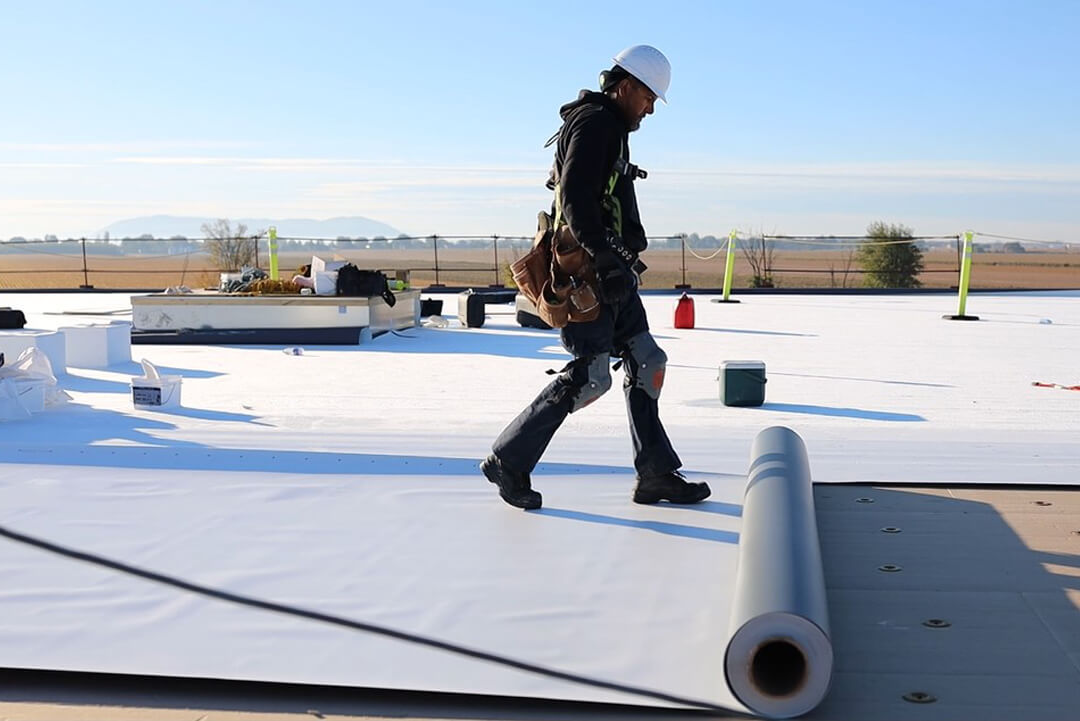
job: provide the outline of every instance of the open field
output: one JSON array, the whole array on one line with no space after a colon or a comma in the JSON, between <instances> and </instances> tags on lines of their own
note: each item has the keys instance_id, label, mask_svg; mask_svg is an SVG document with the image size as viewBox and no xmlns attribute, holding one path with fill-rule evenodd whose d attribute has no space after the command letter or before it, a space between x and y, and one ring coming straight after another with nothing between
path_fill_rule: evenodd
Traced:
<instances>
[{"instance_id":1,"label":"open field","mask_svg":"<svg viewBox=\"0 0 1080 721\"><path fill-rule=\"evenodd\" d=\"M170 286L217 287L218 272L204 253L183 256L123 257L88 255L84 275L82 255L4 252L0 253L0 289L75 289L85 284L98 288L165 288ZM1023 254L979 253L974 256L971 284L972 289L1047 288L1080 288L1080 252L1028 252ZM778 288L860 287L863 279L856 266L842 251L775 251L772 274ZM488 249L439 249L437 282L450 286L509 284L507 265L524 251L500 247L496 272L494 253ZM719 288L723 285L724 253L704 261L687 254L684 267L680 250L652 250L642 257L650 268L643 278L645 289L671 288L684 281L697 288ZM413 287L425 287L437 281L433 253L422 250L344 250L325 253L324 257L347 259L364 268L377 268L385 271L410 270ZM924 255L925 269L919 278L924 288L954 288L958 281L958 258L954 250L933 250ZM736 257L733 288L746 288L753 273L741 252ZM288 278L311 256L285 253L280 258L281 277ZM268 267L264 251L261 267Z\"/></svg>"}]
</instances>

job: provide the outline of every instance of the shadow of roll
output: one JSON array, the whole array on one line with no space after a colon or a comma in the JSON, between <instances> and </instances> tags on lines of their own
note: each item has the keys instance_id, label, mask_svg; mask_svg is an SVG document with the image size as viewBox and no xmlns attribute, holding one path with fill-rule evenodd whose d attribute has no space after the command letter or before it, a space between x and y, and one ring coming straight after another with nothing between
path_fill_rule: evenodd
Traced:
<instances>
[{"instance_id":1,"label":"shadow of roll","mask_svg":"<svg viewBox=\"0 0 1080 721\"><path fill-rule=\"evenodd\" d=\"M820 545L817 532L809 465L805 444L793 430L776 425L759 432L753 443L743 510L729 644L725 656L725 671L731 691L751 711L774 719L804 715L819 704L828 690L833 664Z\"/></svg>"}]
</instances>

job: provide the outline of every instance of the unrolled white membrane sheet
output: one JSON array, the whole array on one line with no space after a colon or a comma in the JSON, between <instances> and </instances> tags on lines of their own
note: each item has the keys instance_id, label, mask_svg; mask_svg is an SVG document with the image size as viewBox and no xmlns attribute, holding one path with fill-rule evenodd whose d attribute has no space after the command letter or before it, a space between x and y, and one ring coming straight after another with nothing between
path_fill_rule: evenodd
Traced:
<instances>
[{"instance_id":1,"label":"unrolled white membrane sheet","mask_svg":"<svg viewBox=\"0 0 1080 721\"><path fill-rule=\"evenodd\" d=\"M712 484L713 498L695 507L641 506L630 502L634 474L627 468L541 464L533 482L544 494L544 509L526 513L504 505L470 459L359 455L317 459L312 473L267 473L272 453L179 449L112 448L56 449L49 463L0 463L0 523L13 530L211 587L413 633L564 671L743 710L728 688L724 671L740 525L743 480L689 473ZM391 639L212 600L0 539L0 667L308 683L659 705L667 702L566 682ZM323 472L336 464L342 473Z\"/></svg>"}]
</instances>

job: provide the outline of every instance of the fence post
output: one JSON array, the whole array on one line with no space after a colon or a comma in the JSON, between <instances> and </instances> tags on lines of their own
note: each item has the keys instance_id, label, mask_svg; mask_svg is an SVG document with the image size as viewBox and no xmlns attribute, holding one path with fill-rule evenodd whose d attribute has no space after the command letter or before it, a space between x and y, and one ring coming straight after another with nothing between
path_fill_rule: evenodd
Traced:
<instances>
[{"instance_id":1,"label":"fence post","mask_svg":"<svg viewBox=\"0 0 1080 721\"><path fill-rule=\"evenodd\" d=\"M734 250L737 233L736 229L729 232L728 240L724 279L723 284L723 297L720 299L716 299L712 302L733 303L737 303L741 301L730 298L730 294L733 276L734 262Z\"/></svg>"},{"instance_id":2,"label":"fence post","mask_svg":"<svg viewBox=\"0 0 1080 721\"><path fill-rule=\"evenodd\" d=\"M963 256L959 286L959 302L958 313L954 315L943 315L943 319L956 320L979 320L978 316L965 315L967 293L970 280L973 249L973 231L964 231L964 239Z\"/></svg>"},{"instance_id":3,"label":"fence post","mask_svg":"<svg viewBox=\"0 0 1080 721\"><path fill-rule=\"evenodd\" d=\"M679 235L681 242L681 283L674 285L675 289L688 289L691 287L686 280L686 245L687 235L684 233Z\"/></svg>"},{"instance_id":4,"label":"fence post","mask_svg":"<svg viewBox=\"0 0 1080 721\"><path fill-rule=\"evenodd\" d=\"M495 267L495 281L491 287L496 288L502 288L503 286L500 276L500 271L498 261L498 253L497 246L498 236L493 234L493 244Z\"/></svg>"},{"instance_id":5,"label":"fence post","mask_svg":"<svg viewBox=\"0 0 1080 721\"><path fill-rule=\"evenodd\" d=\"M270 266L270 278L277 281L279 277L278 258L277 232L275 226L270 226L268 230L269 242Z\"/></svg>"},{"instance_id":6,"label":"fence post","mask_svg":"<svg viewBox=\"0 0 1080 721\"><path fill-rule=\"evenodd\" d=\"M431 237L433 243L435 282L428 288L441 288L443 287L439 280L438 243L437 245L438 236L433 234Z\"/></svg>"},{"instance_id":7,"label":"fence post","mask_svg":"<svg viewBox=\"0 0 1080 721\"><path fill-rule=\"evenodd\" d=\"M81 238L82 254L84 282L80 287L80 289L88 290L94 287L88 282L88 274L86 250L86 237Z\"/></svg>"}]
</instances>

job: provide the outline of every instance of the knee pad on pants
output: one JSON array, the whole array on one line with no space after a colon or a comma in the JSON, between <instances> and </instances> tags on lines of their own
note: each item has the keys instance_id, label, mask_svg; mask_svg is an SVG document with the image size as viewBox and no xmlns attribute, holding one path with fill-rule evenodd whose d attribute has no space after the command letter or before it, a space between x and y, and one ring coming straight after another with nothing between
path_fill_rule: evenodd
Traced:
<instances>
[{"instance_id":1,"label":"knee pad on pants","mask_svg":"<svg viewBox=\"0 0 1080 721\"><path fill-rule=\"evenodd\" d=\"M574 367L564 373L564 377L571 386L575 388L574 399L570 412L574 412L593 402L609 390L612 384L610 368L610 354L603 353L583 358L575 363Z\"/></svg>"},{"instance_id":2,"label":"knee pad on pants","mask_svg":"<svg viewBox=\"0 0 1080 721\"><path fill-rule=\"evenodd\" d=\"M628 341L625 358L628 372L627 385L639 388L655 399L659 398L665 375L667 357L663 350L658 346L650 333L646 331L635 336Z\"/></svg>"}]
</instances>

